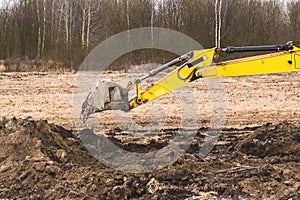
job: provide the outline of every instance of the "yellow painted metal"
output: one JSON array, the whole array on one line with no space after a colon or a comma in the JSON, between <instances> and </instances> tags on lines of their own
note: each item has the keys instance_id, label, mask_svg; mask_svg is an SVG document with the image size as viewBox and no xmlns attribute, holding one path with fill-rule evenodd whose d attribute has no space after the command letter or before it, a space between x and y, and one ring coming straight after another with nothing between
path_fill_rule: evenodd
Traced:
<instances>
[{"instance_id":1,"label":"yellow painted metal","mask_svg":"<svg viewBox=\"0 0 300 200\"><path fill-rule=\"evenodd\" d=\"M139 83L141 82L137 83L136 87L137 91L137 97L136 102L139 104L143 103L142 102L142 94L141 83Z\"/></svg>"},{"instance_id":2,"label":"yellow painted metal","mask_svg":"<svg viewBox=\"0 0 300 200\"><path fill-rule=\"evenodd\" d=\"M300 71L300 51L294 54L294 67L298 70L299 69Z\"/></svg>"},{"instance_id":3,"label":"yellow painted metal","mask_svg":"<svg viewBox=\"0 0 300 200\"><path fill-rule=\"evenodd\" d=\"M135 98L130 101L130 107L131 109L136 107L142 104L155 99L168 93L186 85L191 81L195 72L197 67L202 66L208 66L212 64L213 58L215 53L215 49L209 49L207 50L201 50L195 51L193 52L193 56L188 62L184 64L160 81L152 86L141 95L141 101L137 102L138 98ZM194 65L196 66L192 66L193 63L198 63Z\"/></svg>"},{"instance_id":4,"label":"yellow painted metal","mask_svg":"<svg viewBox=\"0 0 300 200\"><path fill-rule=\"evenodd\" d=\"M252 57L234 60L217 64L218 65L212 67L216 69L215 75L214 77L227 77L241 76L256 75L267 74L278 73L293 72L300 71L300 49L296 47L291 51L287 52L275 53ZM212 75L206 76L203 74L204 78L208 77L209 78L213 77Z\"/></svg>"},{"instance_id":5,"label":"yellow painted metal","mask_svg":"<svg viewBox=\"0 0 300 200\"><path fill-rule=\"evenodd\" d=\"M223 62L216 64L212 64L215 56L217 56L217 49L213 49L194 51L191 59L160 81L141 94L141 89L139 84L138 87L138 96L130 101L130 108L132 109L149 101L151 101L168 93L186 85L191 82L196 80L199 78L211 78L228 77L252 75L267 74L289 72L295 72L300 71L300 48L294 46L293 50L250 57Z\"/></svg>"}]
</instances>

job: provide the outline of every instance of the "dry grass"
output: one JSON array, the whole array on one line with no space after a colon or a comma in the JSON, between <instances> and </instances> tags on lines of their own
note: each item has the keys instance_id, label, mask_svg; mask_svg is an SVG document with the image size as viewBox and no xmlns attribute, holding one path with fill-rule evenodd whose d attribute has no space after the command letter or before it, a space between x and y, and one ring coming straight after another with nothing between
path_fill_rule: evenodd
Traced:
<instances>
[{"instance_id":1,"label":"dry grass","mask_svg":"<svg viewBox=\"0 0 300 200\"><path fill-rule=\"evenodd\" d=\"M67 72L72 72L74 68L64 66L63 64L59 62L49 61L36 60L22 59L16 59L12 60L8 59L9 60L4 60L0 61L0 71L1 73L6 72L56 72L60 73Z\"/></svg>"}]
</instances>

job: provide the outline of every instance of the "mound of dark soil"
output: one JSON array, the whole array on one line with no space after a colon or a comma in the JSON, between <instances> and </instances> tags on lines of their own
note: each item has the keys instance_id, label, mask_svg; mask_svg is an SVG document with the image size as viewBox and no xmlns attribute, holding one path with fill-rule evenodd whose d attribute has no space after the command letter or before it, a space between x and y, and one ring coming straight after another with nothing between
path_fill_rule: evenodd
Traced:
<instances>
[{"instance_id":1,"label":"mound of dark soil","mask_svg":"<svg viewBox=\"0 0 300 200\"><path fill-rule=\"evenodd\" d=\"M296 162L300 162L300 140L299 127L291 125L285 122L274 127L270 127L266 126L257 131L253 134L246 140L244 142L241 148L243 153L261 158L276 156L283 157L289 157Z\"/></svg>"},{"instance_id":2,"label":"mound of dark soil","mask_svg":"<svg viewBox=\"0 0 300 200\"><path fill-rule=\"evenodd\" d=\"M95 165L99 168L100 166L95 159L91 156L73 133L61 127L49 124L45 121L33 121L32 119L18 120L14 118L9 120L4 119L0 124L0 141L1 145L0 156L1 167L0 168L0 198L29 198L34 199L75 197L80 196L85 196L86 191L90 188L88 181L80 182L85 178L89 179L93 171L92 166ZM97 173L92 176L97 177Z\"/></svg>"},{"instance_id":3,"label":"mound of dark soil","mask_svg":"<svg viewBox=\"0 0 300 200\"><path fill-rule=\"evenodd\" d=\"M299 167L300 169L299 140L300 126L287 123L283 123L276 126L271 125L255 128L247 128L243 130L233 129L224 130L218 143L210 154L203 160L197 157L206 134L206 129L198 130L198 134L187 153L172 165L156 172L141 174L127 174L110 169L104 166L91 156L78 138L76 133L54 125L49 124L45 121L35 121L29 118L25 120L9 119L3 119L0 123L0 198L9 199L143 199L215 199L222 197L229 199L259 199L263 198L280 199L299 199L300 185ZM127 133L119 129L109 131L108 136L127 150L139 152L145 152L149 144L153 148L162 148L174 134L174 130L165 130L156 134L160 136L159 140L150 139L142 142L130 142L130 136L124 137ZM126 141L121 139L126 137Z\"/></svg>"}]
</instances>

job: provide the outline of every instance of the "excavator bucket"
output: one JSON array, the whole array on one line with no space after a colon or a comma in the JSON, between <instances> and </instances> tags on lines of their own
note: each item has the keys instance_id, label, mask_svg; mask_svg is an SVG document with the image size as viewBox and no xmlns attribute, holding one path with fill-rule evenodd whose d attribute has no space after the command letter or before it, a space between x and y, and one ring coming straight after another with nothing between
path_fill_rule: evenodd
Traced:
<instances>
[{"instance_id":1,"label":"excavator bucket","mask_svg":"<svg viewBox=\"0 0 300 200\"><path fill-rule=\"evenodd\" d=\"M89 117L89 116L97 112L101 112L107 110L120 110L128 112L129 111L128 90L118 85L113 83L110 80L100 79L97 84L91 91L85 100L82 106L82 109L80 118L84 123Z\"/></svg>"}]
</instances>

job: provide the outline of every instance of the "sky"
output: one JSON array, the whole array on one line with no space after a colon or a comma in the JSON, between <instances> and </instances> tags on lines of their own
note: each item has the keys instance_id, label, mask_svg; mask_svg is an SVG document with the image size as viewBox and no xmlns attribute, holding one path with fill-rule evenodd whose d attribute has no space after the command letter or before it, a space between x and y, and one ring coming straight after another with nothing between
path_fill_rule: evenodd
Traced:
<instances>
[{"instance_id":1,"label":"sky","mask_svg":"<svg viewBox=\"0 0 300 200\"><path fill-rule=\"evenodd\" d=\"M0 0L0 8L4 8L8 5L14 4L13 3L17 0Z\"/></svg>"}]
</instances>

